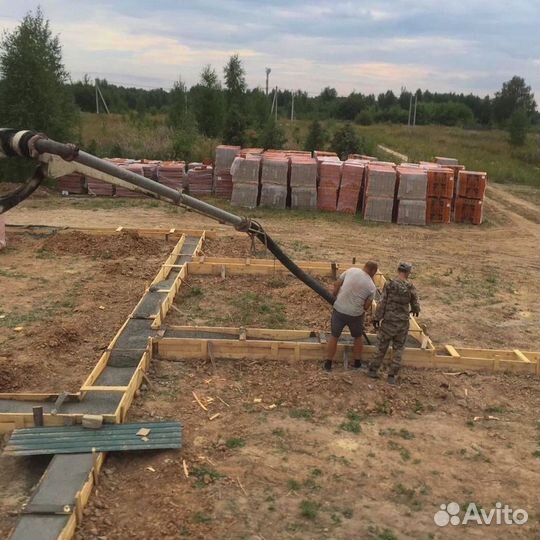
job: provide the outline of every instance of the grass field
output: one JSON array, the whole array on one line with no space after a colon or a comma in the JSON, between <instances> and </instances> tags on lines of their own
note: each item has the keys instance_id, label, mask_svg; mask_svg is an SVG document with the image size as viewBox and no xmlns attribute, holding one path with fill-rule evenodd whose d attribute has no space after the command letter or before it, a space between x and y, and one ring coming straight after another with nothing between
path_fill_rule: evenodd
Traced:
<instances>
[{"instance_id":1,"label":"grass field","mask_svg":"<svg viewBox=\"0 0 540 540\"><path fill-rule=\"evenodd\" d=\"M497 182L524 184L540 188L540 136L538 132L530 133L524 147L516 149L509 144L507 133L501 130L467 130L460 128L440 126L418 126L412 129L402 125L377 124L370 126L354 126L366 144L364 152L373 152L381 159L394 159L376 148L379 143L408 156L410 161L429 160L438 155L458 158L470 170L480 170L488 172L490 179ZM148 116L139 121L120 115L106 115L82 114L78 137L84 147L101 155L119 155L139 158L170 159L174 153L174 132L166 126L164 116ZM301 149L306 138L309 121L282 121L287 137L287 148ZM213 159L217 141L200 137L194 144L191 156L185 156L191 160ZM329 136L340 126L341 122L327 121L326 126Z\"/></svg>"}]
</instances>

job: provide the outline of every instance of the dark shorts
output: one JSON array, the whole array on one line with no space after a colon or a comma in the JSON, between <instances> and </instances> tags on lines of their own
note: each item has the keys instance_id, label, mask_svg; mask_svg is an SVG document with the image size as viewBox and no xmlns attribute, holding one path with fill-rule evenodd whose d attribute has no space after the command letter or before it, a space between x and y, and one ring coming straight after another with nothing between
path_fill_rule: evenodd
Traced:
<instances>
[{"instance_id":1,"label":"dark shorts","mask_svg":"<svg viewBox=\"0 0 540 540\"><path fill-rule=\"evenodd\" d=\"M349 328L352 337L357 338L362 336L364 328L364 315L356 316L352 316L341 313L334 309L332 312L331 323L331 333L334 338L339 338L345 326Z\"/></svg>"}]
</instances>

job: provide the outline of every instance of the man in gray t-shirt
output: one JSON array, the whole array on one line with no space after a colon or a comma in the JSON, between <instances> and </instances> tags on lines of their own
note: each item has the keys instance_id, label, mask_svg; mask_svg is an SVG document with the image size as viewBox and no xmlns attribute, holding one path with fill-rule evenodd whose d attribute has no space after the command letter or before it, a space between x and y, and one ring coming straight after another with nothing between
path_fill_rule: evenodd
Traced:
<instances>
[{"instance_id":1,"label":"man in gray t-shirt","mask_svg":"<svg viewBox=\"0 0 540 540\"><path fill-rule=\"evenodd\" d=\"M334 295L336 299L333 305L331 324L331 336L328 340L327 349L327 358L324 364L324 369L330 372L336 352L338 340L345 326L349 328L351 335L354 339L353 355L355 368L360 368L362 364L363 343L362 339L364 324L364 311L369 308L376 292L376 288L373 279L378 269L377 263L368 260L363 269L351 268L342 273L334 285Z\"/></svg>"}]
</instances>

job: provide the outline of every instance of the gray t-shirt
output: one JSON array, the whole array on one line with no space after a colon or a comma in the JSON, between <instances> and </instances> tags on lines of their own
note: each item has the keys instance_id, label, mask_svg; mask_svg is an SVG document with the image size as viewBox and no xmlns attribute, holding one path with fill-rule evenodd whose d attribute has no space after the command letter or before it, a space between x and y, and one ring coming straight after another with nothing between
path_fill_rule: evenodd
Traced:
<instances>
[{"instance_id":1,"label":"gray t-shirt","mask_svg":"<svg viewBox=\"0 0 540 540\"><path fill-rule=\"evenodd\" d=\"M341 274L338 279L342 284L333 307L339 312L351 316L358 316L364 314L364 305L367 300L372 300L376 292L376 287L371 277L363 269L357 268L350 268Z\"/></svg>"}]
</instances>

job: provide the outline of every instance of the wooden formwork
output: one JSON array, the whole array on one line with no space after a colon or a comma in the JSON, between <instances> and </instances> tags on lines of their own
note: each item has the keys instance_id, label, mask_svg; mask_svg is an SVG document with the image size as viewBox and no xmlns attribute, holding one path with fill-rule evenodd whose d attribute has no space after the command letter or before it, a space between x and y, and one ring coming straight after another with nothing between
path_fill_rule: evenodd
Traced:
<instances>
[{"instance_id":1,"label":"wooden formwork","mask_svg":"<svg viewBox=\"0 0 540 540\"><path fill-rule=\"evenodd\" d=\"M65 397L69 401L82 400L90 392L119 392L121 398L114 412L104 416L104 422L119 423L124 421L135 394L145 376L154 353L165 359L181 361L215 358L238 360L247 358L274 361L314 361L323 358L326 339L324 332L317 330L285 330L236 327L180 326L167 326L171 332L212 333L220 334L220 338L164 337L159 335L159 329L165 332L164 321L183 283L192 275L267 275L277 272L285 274L288 270L277 261L266 259L243 259L219 257L207 257L201 254L205 238L215 237L216 231L163 229L131 229L120 227L116 229L75 229L83 232L100 235L130 232L149 237L177 240L175 246L152 282L145 290L145 294L169 277L172 270L179 270L170 287L156 291L166 293L155 314L151 316L151 328L158 331L158 337L150 337L128 383L123 386L98 386L96 382L107 366L114 346L142 300L121 327L78 391ZM405 366L458 370L477 369L540 375L540 352L532 351L468 348L449 345L435 346L417 322L411 318L409 333L418 346L406 348L403 358ZM88 500L105 457L105 453L97 453L90 474L77 494L75 509L57 540L70 540L82 518L82 509ZM314 275L335 277L355 264L301 261L299 267ZM0 413L0 433L20 427L34 426L34 415L26 413ZM0 399L49 403L57 400L60 393L0 393ZM44 426L55 426L81 422L83 414L51 414L43 414ZM200 236L192 260L180 265L175 263L188 236ZM353 345L341 342L338 346L338 358L342 357L351 351ZM373 278L378 288L382 288L385 280L381 273ZM374 352L374 345L366 345L365 350L367 357Z\"/></svg>"}]
</instances>

